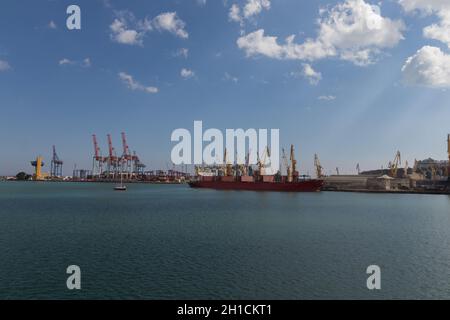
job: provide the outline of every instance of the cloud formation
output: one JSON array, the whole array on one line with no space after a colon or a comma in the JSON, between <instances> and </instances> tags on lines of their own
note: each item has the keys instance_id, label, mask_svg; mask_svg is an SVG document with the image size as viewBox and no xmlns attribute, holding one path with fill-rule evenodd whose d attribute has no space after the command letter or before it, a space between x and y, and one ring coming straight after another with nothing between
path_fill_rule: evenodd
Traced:
<instances>
[{"instance_id":1,"label":"cloud formation","mask_svg":"<svg viewBox=\"0 0 450 320\"><path fill-rule=\"evenodd\" d=\"M123 83L127 85L128 88L135 91L135 90L153 94L158 92L160 90L156 87L150 86L145 86L140 83L137 81L130 75L124 72L121 72L118 74Z\"/></svg>"},{"instance_id":2,"label":"cloud formation","mask_svg":"<svg viewBox=\"0 0 450 320\"><path fill-rule=\"evenodd\" d=\"M132 12L126 11L116 12L117 18L116 17L110 26L111 35L110 36L112 40L118 43L128 45L138 45L142 46L145 35L155 29L161 31L167 31L179 37L184 39L188 38L188 34L185 28L185 22L180 19L175 12L170 12L162 13L153 19L146 18L142 20L137 20Z\"/></svg>"},{"instance_id":3,"label":"cloud formation","mask_svg":"<svg viewBox=\"0 0 450 320\"><path fill-rule=\"evenodd\" d=\"M322 75L321 73L314 70L310 64L306 64L306 63L302 65L302 73L303 77L307 79L311 85L317 85L320 81L322 79Z\"/></svg>"},{"instance_id":4,"label":"cloud formation","mask_svg":"<svg viewBox=\"0 0 450 320\"><path fill-rule=\"evenodd\" d=\"M173 55L176 57L182 57L187 58L189 54L189 49L187 48L181 48L177 50Z\"/></svg>"},{"instance_id":5,"label":"cloud formation","mask_svg":"<svg viewBox=\"0 0 450 320\"><path fill-rule=\"evenodd\" d=\"M4 60L0 60L0 72L6 71L11 69L11 68L10 64L6 61Z\"/></svg>"},{"instance_id":6,"label":"cloud formation","mask_svg":"<svg viewBox=\"0 0 450 320\"><path fill-rule=\"evenodd\" d=\"M403 79L404 85L421 86L432 88L450 88L450 55L442 51L440 48L432 46L424 46L413 55L408 58L402 68ZM450 1L446 0L399 0L400 4L407 13L413 13L417 12L425 16L435 15L439 19L438 22L425 27L423 30L423 37L439 41L446 45L450 49Z\"/></svg>"},{"instance_id":7,"label":"cloud formation","mask_svg":"<svg viewBox=\"0 0 450 320\"><path fill-rule=\"evenodd\" d=\"M264 10L269 10L271 6L271 0L247 0L242 9L239 5L235 3L230 7L229 14L229 18L231 21L238 22L242 25L244 22L244 20L248 20L260 14Z\"/></svg>"},{"instance_id":8,"label":"cloud formation","mask_svg":"<svg viewBox=\"0 0 450 320\"><path fill-rule=\"evenodd\" d=\"M153 23L158 30L167 31L181 38L186 39L189 37L188 33L185 29L185 22L178 18L176 12L166 12L168 13L163 13L154 18Z\"/></svg>"},{"instance_id":9,"label":"cloud formation","mask_svg":"<svg viewBox=\"0 0 450 320\"><path fill-rule=\"evenodd\" d=\"M186 68L182 68L180 72L181 77L183 77L185 79L191 78L195 76L195 75L194 71L191 70Z\"/></svg>"},{"instance_id":10,"label":"cloud formation","mask_svg":"<svg viewBox=\"0 0 450 320\"><path fill-rule=\"evenodd\" d=\"M330 95L321 95L323 96L319 96L318 99L319 100L328 101L332 101L336 99L336 96Z\"/></svg>"},{"instance_id":11,"label":"cloud formation","mask_svg":"<svg viewBox=\"0 0 450 320\"><path fill-rule=\"evenodd\" d=\"M423 86L431 88L450 88L450 55L443 52L440 48L429 46L425 46L418 50L413 56L409 57L402 68L403 80L406 85L419 86Z\"/></svg>"},{"instance_id":12,"label":"cloud formation","mask_svg":"<svg viewBox=\"0 0 450 320\"><path fill-rule=\"evenodd\" d=\"M67 58L60 59L58 63L60 66L69 65L79 66L87 68L91 66L92 64L89 56L81 61L71 60Z\"/></svg>"},{"instance_id":13,"label":"cloud formation","mask_svg":"<svg viewBox=\"0 0 450 320\"><path fill-rule=\"evenodd\" d=\"M399 0L400 4L406 12L419 12L425 15L435 15L439 18L439 22L432 24L428 26L423 29L423 33L424 37L440 41L447 45L450 49L450 1L446 0Z\"/></svg>"},{"instance_id":14,"label":"cloud formation","mask_svg":"<svg viewBox=\"0 0 450 320\"><path fill-rule=\"evenodd\" d=\"M57 25L56 24L53 20L49 22L48 27L51 29L57 29Z\"/></svg>"},{"instance_id":15,"label":"cloud formation","mask_svg":"<svg viewBox=\"0 0 450 320\"><path fill-rule=\"evenodd\" d=\"M277 36L266 36L263 28L238 38L237 43L238 47L246 52L247 56L263 55L274 59L287 59L312 61L329 57L334 57L351 62L360 66L372 64L383 49L393 47L399 43L403 38L402 32L405 28L402 21L395 21L382 16L378 6L369 4L362 0L346 0L345 2L337 5L328 10L321 10L318 35L315 39L309 37L302 43L295 43L295 35L288 36L283 43L279 44Z\"/></svg>"}]
</instances>

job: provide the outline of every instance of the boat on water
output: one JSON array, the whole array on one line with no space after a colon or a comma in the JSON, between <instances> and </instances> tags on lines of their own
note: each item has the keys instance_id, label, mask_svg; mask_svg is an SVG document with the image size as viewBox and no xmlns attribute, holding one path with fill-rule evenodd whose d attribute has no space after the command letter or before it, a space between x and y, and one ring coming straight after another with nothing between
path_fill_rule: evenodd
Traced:
<instances>
[{"instance_id":1,"label":"boat on water","mask_svg":"<svg viewBox=\"0 0 450 320\"><path fill-rule=\"evenodd\" d=\"M120 185L117 185L114 187L114 191L126 191L127 189L127 188L123 183L123 178L121 174L121 178Z\"/></svg>"},{"instance_id":2,"label":"boat on water","mask_svg":"<svg viewBox=\"0 0 450 320\"><path fill-rule=\"evenodd\" d=\"M225 165L196 167L196 178L188 184L192 188L203 188L221 190L236 190L259 191L311 192L320 192L324 183L320 171L318 171L318 179L313 179L307 175L300 176L296 168L297 161L294 156L294 148L292 145L289 162L283 149L283 158L286 169L286 175L281 175L280 170L275 174L267 174L265 168L265 159L269 152L267 148L262 160L258 159L257 169L255 169L248 163L249 155L247 155L245 164L235 165L226 162L226 151L225 149L224 160Z\"/></svg>"}]
</instances>

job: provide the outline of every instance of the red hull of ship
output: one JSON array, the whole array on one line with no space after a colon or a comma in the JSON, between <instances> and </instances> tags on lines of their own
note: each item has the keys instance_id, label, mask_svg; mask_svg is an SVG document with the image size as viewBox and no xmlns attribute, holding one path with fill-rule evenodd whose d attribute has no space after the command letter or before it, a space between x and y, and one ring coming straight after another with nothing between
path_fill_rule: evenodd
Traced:
<instances>
[{"instance_id":1,"label":"red hull of ship","mask_svg":"<svg viewBox=\"0 0 450 320\"><path fill-rule=\"evenodd\" d=\"M320 191L323 184L323 180L304 180L306 181L301 181L289 183L253 182L240 182L236 181L232 182L216 181L197 181L189 183L190 187L195 188L204 188L220 190L237 190L260 191L300 192L313 192Z\"/></svg>"}]
</instances>

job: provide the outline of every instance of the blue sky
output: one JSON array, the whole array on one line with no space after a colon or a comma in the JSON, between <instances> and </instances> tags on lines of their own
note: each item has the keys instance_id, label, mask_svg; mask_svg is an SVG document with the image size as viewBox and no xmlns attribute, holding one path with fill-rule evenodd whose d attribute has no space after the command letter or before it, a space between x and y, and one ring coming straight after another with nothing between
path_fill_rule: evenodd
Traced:
<instances>
[{"instance_id":1,"label":"blue sky","mask_svg":"<svg viewBox=\"0 0 450 320\"><path fill-rule=\"evenodd\" d=\"M41 153L49 166L52 144L56 144L59 155L65 162L64 174L71 174L73 167L90 169L93 149L90 135L97 134L103 154L107 151L106 134L111 133L117 150L121 150L120 132L126 131L131 149L136 150L148 167L165 169L170 159L170 133L177 128L192 129L194 120L202 120L205 128L280 128L281 145L296 144L301 171L312 173L314 153L318 153L328 174L338 166L342 172L355 172L356 162L364 169L378 168L389 163L398 148L408 161L430 157L446 159L446 136L450 129L448 125L450 89L450 40L445 36L450 30L450 5L443 1L402 0L378 1L361 0L319 1L270 0L86 1L23 1L3 0L0 5L0 84L1 148L0 175L15 174L18 170L33 171L28 162ZM66 29L66 9L72 3L81 7L82 30Z\"/></svg>"}]
</instances>

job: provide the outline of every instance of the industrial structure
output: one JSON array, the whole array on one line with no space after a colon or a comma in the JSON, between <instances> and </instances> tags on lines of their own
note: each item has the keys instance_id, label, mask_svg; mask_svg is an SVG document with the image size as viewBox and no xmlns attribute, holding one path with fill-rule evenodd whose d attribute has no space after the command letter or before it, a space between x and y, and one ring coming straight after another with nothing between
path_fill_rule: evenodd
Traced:
<instances>
[{"instance_id":1,"label":"industrial structure","mask_svg":"<svg viewBox=\"0 0 450 320\"><path fill-rule=\"evenodd\" d=\"M113 144L111 134L107 134L108 152L108 156L102 156L100 147L99 147L96 135L92 135L94 150L92 172L93 178L99 179L114 180L122 176L126 179L136 179L144 175L144 170L146 165L141 162L136 152L131 153L127 141L125 133L121 132L122 148L122 153L119 157Z\"/></svg>"},{"instance_id":2,"label":"industrial structure","mask_svg":"<svg viewBox=\"0 0 450 320\"><path fill-rule=\"evenodd\" d=\"M44 165L44 164L42 156L38 156L35 161L31 161L31 165L35 168L35 172L32 177L34 181L41 181L45 179L48 175L48 174L42 172L42 168Z\"/></svg>"},{"instance_id":3,"label":"industrial structure","mask_svg":"<svg viewBox=\"0 0 450 320\"><path fill-rule=\"evenodd\" d=\"M333 175L325 178L325 190L350 191L390 191L420 192L424 191L428 192L450 192L450 133L447 137L447 146L448 160L437 160L430 158L423 160L415 160L412 168L409 167L408 161L405 161L403 165L400 150L395 153L394 160L389 162L386 169L373 170L361 172L359 164L357 166L358 175Z\"/></svg>"},{"instance_id":4,"label":"industrial structure","mask_svg":"<svg viewBox=\"0 0 450 320\"><path fill-rule=\"evenodd\" d=\"M59 158L56 152L56 148L53 144L53 154L51 162L51 166L50 175L52 178L61 178L62 176L63 161Z\"/></svg>"}]
</instances>

